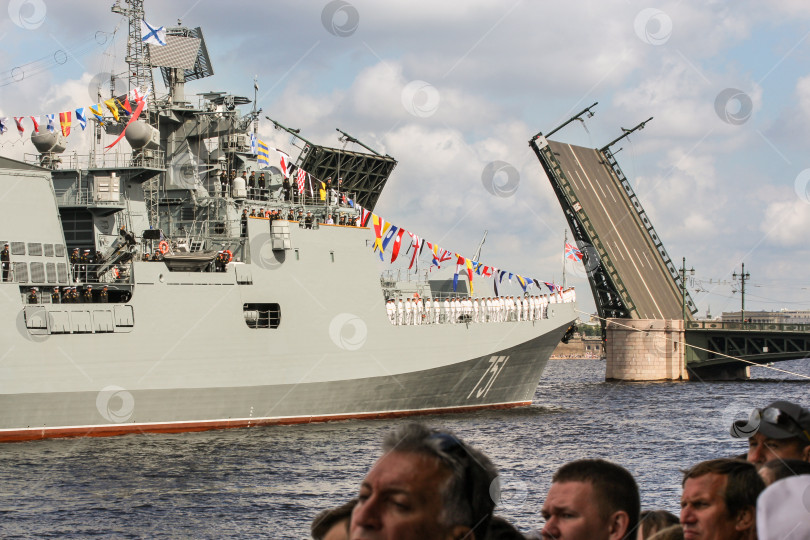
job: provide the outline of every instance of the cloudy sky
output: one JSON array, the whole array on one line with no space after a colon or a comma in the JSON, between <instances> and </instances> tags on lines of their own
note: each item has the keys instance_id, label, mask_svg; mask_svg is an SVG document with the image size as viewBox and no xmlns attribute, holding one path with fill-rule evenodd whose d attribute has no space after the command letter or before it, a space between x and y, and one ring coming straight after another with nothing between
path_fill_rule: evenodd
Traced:
<instances>
[{"instance_id":1,"label":"cloudy sky","mask_svg":"<svg viewBox=\"0 0 810 540\"><path fill-rule=\"evenodd\" d=\"M527 141L537 132L546 132L597 100L596 116L558 132L554 139L599 148L628 128L652 116L652 123L613 148L672 258L696 269L692 292L702 314L740 309L740 294L731 277L743 262L752 279L746 283L746 310L810 309L808 232L810 225L810 4L799 0L760 2L532 1L374 2L363 0L256 2L173 1L146 1L147 21L154 25L202 26L216 76L187 85L187 95L220 90L252 97L254 75L260 84L258 103L264 113L323 145L338 146L336 127L399 161L375 211L383 217L449 249L472 257L485 229L489 231L481 261L542 280L561 280L565 222L559 205ZM122 71L127 25L102 1L10 0L0 24L0 115L9 117L57 112L91 104L89 89L100 74ZM15 156L35 151L13 128L0 138L0 153ZM578 287L581 310L594 311L583 269L569 264L568 280ZM504 190L505 174L488 177L492 162L504 162L517 171L517 190ZM297 155L289 140L263 120L260 137ZM87 137L72 134L68 151L86 149Z\"/></svg>"}]
</instances>

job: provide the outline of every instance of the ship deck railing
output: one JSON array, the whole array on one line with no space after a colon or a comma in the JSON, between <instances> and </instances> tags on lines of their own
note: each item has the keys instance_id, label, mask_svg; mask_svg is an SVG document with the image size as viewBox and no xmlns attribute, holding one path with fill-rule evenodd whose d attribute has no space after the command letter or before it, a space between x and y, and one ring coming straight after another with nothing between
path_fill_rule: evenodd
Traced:
<instances>
[{"instance_id":1,"label":"ship deck railing","mask_svg":"<svg viewBox=\"0 0 810 540\"><path fill-rule=\"evenodd\" d=\"M109 169L134 168L165 169L165 152L161 150L145 150L138 152L99 152L86 154L70 153L55 154L51 153L39 154L24 153L24 161L29 164L48 166L53 169L66 170Z\"/></svg>"},{"instance_id":2,"label":"ship deck railing","mask_svg":"<svg viewBox=\"0 0 810 540\"><path fill-rule=\"evenodd\" d=\"M534 305L520 306L512 306L506 305L502 308L495 306L488 307L479 305L477 311L473 305L459 302L445 304L443 299L450 299L440 293L432 297L429 309L424 300L419 308L417 303L404 301L402 297L395 299L392 303L386 302L386 311L390 324L397 326L411 326L445 324L478 324L519 322L529 322L548 319L550 307L559 302L549 303L535 302ZM574 302L573 297L565 300L569 302ZM534 295L537 300L543 295ZM403 300L401 307L399 300Z\"/></svg>"},{"instance_id":3,"label":"ship deck railing","mask_svg":"<svg viewBox=\"0 0 810 540\"><path fill-rule=\"evenodd\" d=\"M71 283L76 286L81 285L130 285L134 283L133 275L132 262L117 264L105 269L106 263L92 263L79 261L77 262L71 262Z\"/></svg>"},{"instance_id":4,"label":"ship deck railing","mask_svg":"<svg viewBox=\"0 0 810 540\"><path fill-rule=\"evenodd\" d=\"M58 206L108 206L112 207L119 206L123 208L124 204L120 197L111 198L105 194L94 193L92 189L87 188L81 189L76 189L74 185L66 189L55 189L55 194Z\"/></svg>"}]
</instances>

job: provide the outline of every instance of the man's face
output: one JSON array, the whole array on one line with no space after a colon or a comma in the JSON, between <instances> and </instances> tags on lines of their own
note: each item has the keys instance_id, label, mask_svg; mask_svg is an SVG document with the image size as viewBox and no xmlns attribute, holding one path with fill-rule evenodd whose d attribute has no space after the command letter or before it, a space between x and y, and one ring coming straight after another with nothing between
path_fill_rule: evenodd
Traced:
<instances>
[{"instance_id":1,"label":"man's face","mask_svg":"<svg viewBox=\"0 0 810 540\"><path fill-rule=\"evenodd\" d=\"M739 538L743 531L737 531L735 518L729 515L724 499L727 477L716 473L709 473L699 477L687 479L684 485L681 501L680 521L683 528L685 540L717 540Z\"/></svg>"},{"instance_id":2,"label":"man's face","mask_svg":"<svg viewBox=\"0 0 810 540\"><path fill-rule=\"evenodd\" d=\"M803 448L798 438L780 439L772 439L765 436L758 432L749 439L749 447L747 455L747 461L754 463L758 468L763 464L773 459L794 459L810 461L810 445Z\"/></svg>"},{"instance_id":3,"label":"man's face","mask_svg":"<svg viewBox=\"0 0 810 540\"><path fill-rule=\"evenodd\" d=\"M610 528L609 523L600 513L595 500L595 495L592 484L588 482L571 481L552 483L541 511L546 523L541 532L544 539L567 540L600 540L610 538Z\"/></svg>"},{"instance_id":4,"label":"man's face","mask_svg":"<svg viewBox=\"0 0 810 540\"><path fill-rule=\"evenodd\" d=\"M353 540L375 540L453 538L451 528L440 523L443 505L441 490L451 474L435 458L420 454L394 451L386 454L378 460L361 484L358 501L353 511L349 536Z\"/></svg>"}]
</instances>

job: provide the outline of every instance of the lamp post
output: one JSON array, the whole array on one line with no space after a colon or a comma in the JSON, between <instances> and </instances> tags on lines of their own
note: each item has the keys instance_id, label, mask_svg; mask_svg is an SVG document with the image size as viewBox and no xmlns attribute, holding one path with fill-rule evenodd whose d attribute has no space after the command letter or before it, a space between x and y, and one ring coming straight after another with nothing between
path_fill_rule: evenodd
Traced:
<instances>
[{"instance_id":1,"label":"lamp post","mask_svg":"<svg viewBox=\"0 0 810 540\"><path fill-rule=\"evenodd\" d=\"M745 309L744 299L745 295L745 282L750 279L750 274L745 272L744 267L744 263L742 263L741 268L741 272L739 275L734 272L732 277L736 280L738 276L741 282L741 321L744 325L745 321L744 313Z\"/></svg>"},{"instance_id":2,"label":"lamp post","mask_svg":"<svg viewBox=\"0 0 810 540\"><path fill-rule=\"evenodd\" d=\"M682 315L685 323L686 321L685 298L686 285L685 281L687 273L691 276L694 276L695 271L693 267L687 271L685 265L685 256L682 259L682 267L680 271L681 282L682 296Z\"/></svg>"}]
</instances>

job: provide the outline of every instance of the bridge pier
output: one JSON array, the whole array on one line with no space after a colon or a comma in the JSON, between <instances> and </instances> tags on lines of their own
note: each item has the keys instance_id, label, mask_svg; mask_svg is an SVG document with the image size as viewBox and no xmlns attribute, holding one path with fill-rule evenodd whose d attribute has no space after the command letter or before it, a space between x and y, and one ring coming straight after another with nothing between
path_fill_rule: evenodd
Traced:
<instances>
[{"instance_id":1,"label":"bridge pier","mask_svg":"<svg viewBox=\"0 0 810 540\"><path fill-rule=\"evenodd\" d=\"M668 381L689 379L685 365L684 342L684 321L679 319L608 319L606 329L606 380L641 381Z\"/></svg>"}]
</instances>

